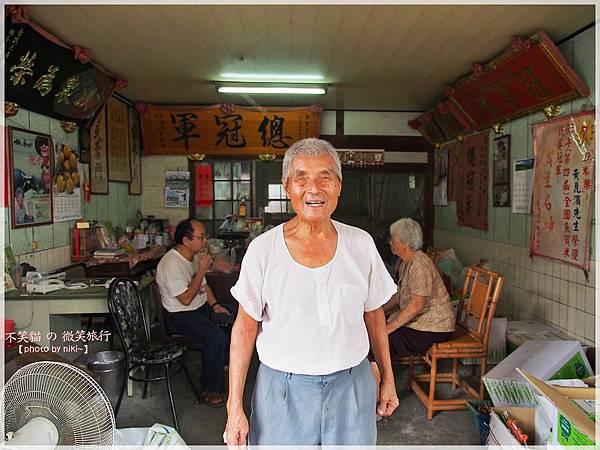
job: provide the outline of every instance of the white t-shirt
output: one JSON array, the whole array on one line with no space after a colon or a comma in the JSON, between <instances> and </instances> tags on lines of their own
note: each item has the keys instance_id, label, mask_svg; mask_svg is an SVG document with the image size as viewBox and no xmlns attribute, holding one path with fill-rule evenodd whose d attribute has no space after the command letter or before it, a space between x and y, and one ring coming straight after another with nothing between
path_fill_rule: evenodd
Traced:
<instances>
[{"instance_id":1,"label":"white t-shirt","mask_svg":"<svg viewBox=\"0 0 600 450\"><path fill-rule=\"evenodd\" d=\"M197 309L206 303L207 299L207 295L205 289L200 290L189 305L183 305L176 297L185 292L192 280L198 266L198 255L195 255L194 260L190 262L173 247L161 259L157 267L156 282L158 283L163 305L168 312L175 312L188 311ZM206 279L203 277L202 286L206 285Z\"/></svg>"},{"instance_id":2,"label":"white t-shirt","mask_svg":"<svg viewBox=\"0 0 600 450\"><path fill-rule=\"evenodd\" d=\"M231 293L250 316L261 323L256 345L260 361L271 368L296 374L323 375L356 366L366 357L369 349L369 340L363 317L364 311L372 311L387 302L398 288L386 269L369 234L358 228L332 221L338 233L338 241L335 255L326 265L313 269L303 266L293 259L284 240L282 224L259 236L251 242L243 259L239 278Z\"/></svg>"}]
</instances>

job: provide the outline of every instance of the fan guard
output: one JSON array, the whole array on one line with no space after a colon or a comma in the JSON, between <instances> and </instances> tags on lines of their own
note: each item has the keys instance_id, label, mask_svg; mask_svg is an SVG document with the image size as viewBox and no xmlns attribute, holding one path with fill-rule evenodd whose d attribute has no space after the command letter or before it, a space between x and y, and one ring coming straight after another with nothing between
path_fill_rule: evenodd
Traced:
<instances>
[{"instance_id":1,"label":"fan guard","mask_svg":"<svg viewBox=\"0 0 600 450\"><path fill-rule=\"evenodd\" d=\"M5 440L9 432L15 433L34 418L42 417L52 422L58 431L59 437L57 445L79 446L86 445L114 445L115 420L111 405L105 393L95 380L82 370L72 365L59 362L42 361L32 363L20 369L9 379L0 395L0 402L2 434ZM29 445L35 445L34 441Z\"/></svg>"}]
</instances>

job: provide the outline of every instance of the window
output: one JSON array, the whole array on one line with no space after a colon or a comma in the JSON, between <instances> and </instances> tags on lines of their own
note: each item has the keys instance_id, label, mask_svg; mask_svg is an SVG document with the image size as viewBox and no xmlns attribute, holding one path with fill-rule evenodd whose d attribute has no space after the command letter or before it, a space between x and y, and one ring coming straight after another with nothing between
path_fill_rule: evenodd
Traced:
<instances>
[{"instance_id":1,"label":"window","mask_svg":"<svg viewBox=\"0 0 600 450\"><path fill-rule=\"evenodd\" d=\"M220 160L216 161L206 161L194 163L200 165L212 165L213 201L212 206L204 207L193 207L192 211L195 218L203 222L208 232L213 236L218 235L218 230L224 219L229 214L237 214L239 210L240 201L244 199L246 206L247 215L252 215L252 194L251 161L241 161Z\"/></svg>"},{"instance_id":2,"label":"window","mask_svg":"<svg viewBox=\"0 0 600 450\"><path fill-rule=\"evenodd\" d=\"M264 209L264 213L293 213L293 210L291 206L291 202L288 201L284 188L282 184L268 184L268 195L267 204Z\"/></svg>"}]
</instances>

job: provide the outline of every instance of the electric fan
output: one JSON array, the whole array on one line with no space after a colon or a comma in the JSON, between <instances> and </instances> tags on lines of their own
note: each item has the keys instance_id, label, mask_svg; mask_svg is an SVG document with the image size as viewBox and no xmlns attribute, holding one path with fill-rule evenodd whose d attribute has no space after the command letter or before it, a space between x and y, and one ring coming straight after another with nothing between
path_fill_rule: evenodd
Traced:
<instances>
[{"instance_id":1,"label":"electric fan","mask_svg":"<svg viewBox=\"0 0 600 450\"><path fill-rule=\"evenodd\" d=\"M59 362L42 361L30 364L18 370L7 382L0 396L0 403L2 430L6 445L59 445L72 446L95 445L112 445L114 441L115 425L114 415L109 401L102 389L94 379L77 367Z\"/></svg>"}]
</instances>

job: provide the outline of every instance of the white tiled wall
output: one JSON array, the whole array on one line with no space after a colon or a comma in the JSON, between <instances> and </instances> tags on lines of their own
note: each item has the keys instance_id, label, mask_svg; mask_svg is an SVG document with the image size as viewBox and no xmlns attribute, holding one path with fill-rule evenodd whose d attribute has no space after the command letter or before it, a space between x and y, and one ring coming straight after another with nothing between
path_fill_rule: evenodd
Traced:
<instances>
[{"instance_id":1,"label":"white tiled wall","mask_svg":"<svg viewBox=\"0 0 600 450\"><path fill-rule=\"evenodd\" d=\"M572 266L538 257L529 258L529 249L522 247L475 237L458 235L436 229L434 240L438 249L453 247L458 257L464 266L480 262L481 259L487 259L489 268L505 275L505 282L497 310L497 315L507 317L511 320L538 320L552 325L563 330L566 334L587 344L595 344L595 261L590 261L590 272L587 281L583 271Z\"/></svg>"},{"instance_id":2,"label":"white tiled wall","mask_svg":"<svg viewBox=\"0 0 600 450\"><path fill-rule=\"evenodd\" d=\"M38 271L47 272L53 271L71 264L70 250L70 246L67 245L46 250L23 254L17 256L17 263L20 264L26 262L35 267Z\"/></svg>"}]
</instances>

